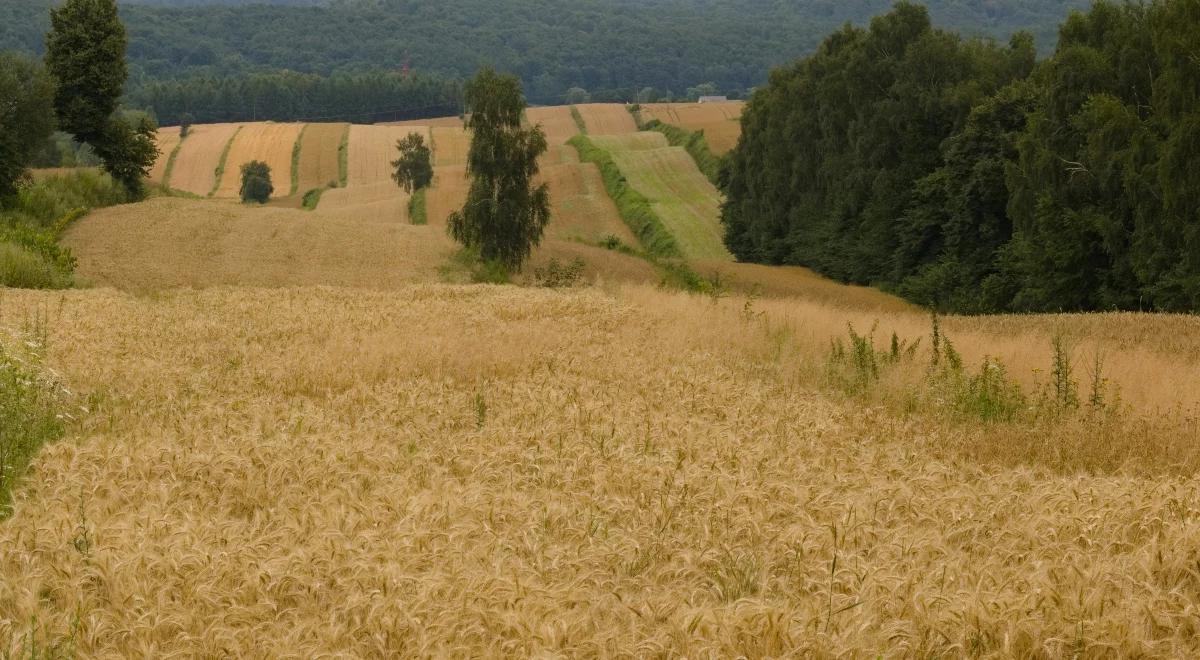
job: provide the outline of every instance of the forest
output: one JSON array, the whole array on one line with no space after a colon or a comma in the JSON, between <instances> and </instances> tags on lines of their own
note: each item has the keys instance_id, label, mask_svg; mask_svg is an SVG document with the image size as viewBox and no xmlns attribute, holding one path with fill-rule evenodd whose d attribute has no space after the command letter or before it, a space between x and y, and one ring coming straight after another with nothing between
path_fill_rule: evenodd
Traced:
<instances>
[{"instance_id":1,"label":"forest","mask_svg":"<svg viewBox=\"0 0 1200 660\"><path fill-rule=\"evenodd\" d=\"M1072 14L1062 25L1054 55L1037 64L1031 37L1019 33L1005 46L973 40L933 27L928 11L904 2L866 28L846 27L828 36L816 53L772 74L769 84L752 95L743 119L743 137L721 172L727 198L723 211L727 245L741 260L808 266L839 280L885 287L920 303L960 312L1100 310L1188 311L1200 308L1200 66L1195 37L1200 31L1200 3L1190 1L1139 3L1098 2L1090 11Z\"/></svg>"},{"instance_id":2,"label":"forest","mask_svg":"<svg viewBox=\"0 0 1200 660\"><path fill-rule=\"evenodd\" d=\"M712 81L722 92L736 95L765 82L769 69L812 52L823 36L848 21L860 23L890 7L890 0L747 0L738 3L691 0L507 0L337 0L317 7L307 2L244 5L241 1L161 0L138 2L121 2L121 16L129 31L130 93L152 80L205 77L223 78L288 71L317 74L358 73L405 68L451 79L464 79L485 63L520 76L531 103L561 103L568 88L583 87L600 100L631 100L636 91L652 87L664 95L682 95L687 87ZM1054 28L1072 8L1086 5L1086 0L931 0L931 15L952 28L1005 40L1018 29L1032 30L1048 53L1053 44ZM6 0L0 4L0 48L40 53L50 0Z\"/></svg>"}]
</instances>

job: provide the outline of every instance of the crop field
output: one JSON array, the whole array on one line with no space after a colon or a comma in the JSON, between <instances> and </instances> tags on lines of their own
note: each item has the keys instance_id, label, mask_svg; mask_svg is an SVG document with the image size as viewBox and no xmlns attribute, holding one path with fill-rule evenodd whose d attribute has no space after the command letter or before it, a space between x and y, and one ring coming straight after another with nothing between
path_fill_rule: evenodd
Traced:
<instances>
[{"instance_id":1,"label":"crop field","mask_svg":"<svg viewBox=\"0 0 1200 660\"><path fill-rule=\"evenodd\" d=\"M220 163L221 158L234 135L240 130L242 124L208 124L193 126L187 139L183 141L172 174L170 184L172 188L203 196L209 195L216 185L216 170Z\"/></svg>"},{"instance_id":2,"label":"crop field","mask_svg":"<svg viewBox=\"0 0 1200 660\"><path fill-rule=\"evenodd\" d=\"M156 183L165 183L164 179L170 156L181 140L179 127L168 127L157 130L155 138L156 144L159 154L149 173L149 180Z\"/></svg>"},{"instance_id":3,"label":"crop field","mask_svg":"<svg viewBox=\"0 0 1200 660\"><path fill-rule=\"evenodd\" d=\"M633 133L638 130L635 120L623 104L582 104L574 106L578 110L583 119L590 135L616 135Z\"/></svg>"},{"instance_id":4,"label":"crop field","mask_svg":"<svg viewBox=\"0 0 1200 660\"><path fill-rule=\"evenodd\" d=\"M722 155L735 147L741 134L740 119L745 102L736 101L724 103L690 103L642 104L640 112L644 121L656 119L664 123L680 127L692 131L703 131L707 142L714 154Z\"/></svg>"},{"instance_id":5,"label":"crop field","mask_svg":"<svg viewBox=\"0 0 1200 660\"><path fill-rule=\"evenodd\" d=\"M433 151L433 165L438 166L465 166L470 145L470 138L463 128L445 127L432 127L431 132Z\"/></svg>"},{"instance_id":6,"label":"crop field","mask_svg":"<svg viewBox=\"0 0 1200 660\"><path fill-rule=\"evenodd\" d=\"M655 211L675 238L684 256L694 259L733 259L723 244L720 222L720 193L699 170L690 155L682 148L669 146L663 134L647 132L621 136L593 136L593 142L610 153L614 161L633 188L649 199Z\"/></svg>"},{"instance_id":7,"label":"crop field","mask_svg":"<svg viewBox=\"0 0 1200 660\"><path fill-rule=\"evenodd\" d=\"M555 146L541 159L539 181L548 184L551 198L551 220L546 232L551 236L568 240L581 240L587 243L595 244L609 237L617 237L625 246L638 247L638 241L621 219L616 206L606 191L598 168L592 163L581 163L574 148L567 146Z\"/></svg>"},{"instance_id":8,"label":"crop field","mask_svg":"<svg viewBox=\"0 0 1200 660\"><path fill-rule=\"evenodd\" d=\"M297 193L302 194L307 191L327 185L332 182L338 182L340 174L338 149L347 131L351 127L347 124L313 123L305 126L301 139L301 146L297 182Z\"/></svg>"},{"instance_id":9,"label":"crop field","mask_svg":"<svg viewBox=\"0 0 1200 660\"><path fill-rule=\"evenodd\" d=\"M246 123L234 138L227 157L223 176L215 196L223 198L238 198L241 185L241 166L255 160L265 162L270 168L276 197L287 196L290 190L293 149L304 125L299 123L265 123Z\"/></svg>"},{"instance_id":10,"label":"crop field","mask_svg":"<svg viewBox=\"0 0 1200 660\"><path fill-rule=\"evenodd\" d=\"M465 201L469 188L469 182L466 176L466 162L470 144L469 135L461 128L443 126L431 128L434 171L434 180L426 195L426 205L428 220L432 225L444 226L447 218L451 213L460 209Z\"/></svg>"},{"instance_id":11,"label":"crop field","mask_svg":"<svg viewBox=\"0 0 1200 660\"><path fill-rule=\"evenodd\" d=\"M446 117L400 121L396 122L383 122L378 125L393 126L421 126L433 128L463 128L464 124L462 118L457 116L453 117Z\"/></svg>"},{"instance_id":12,"label":"crop field","mask_svg":"<svg viewBox=\"0 0 1200 660\"><path fill-rule=\"evenodd\" d=\"M526 110L526 119L530 125L541 125L546 134L547 140L550 145L562 145L579 132L578 127L573 117L569 106L554 106L550 107L531 107Z\"/></svg>"},{"instance_id":13,"label":"crop field","mask_svg":"<svg viewBox=\"0 0 1200 660\"><path fill-rule=\"evenodd\" d=\"M407 126L351 125L350 130L348 148L348 186L377 184L392 181L391 176L393 172L391 164L398 156L396 145L399 140L412 133L421 134L428 144L430 138L429 127L415 125Z\"/></svg>"},{"instance_id":14,"label":"crop field","mask_svg":"<svg viewBox=\"0 0 1200 660\"><path fill-rule=\"evenodd\" d=\"M319 213L347 219L356 219L368 221L399 222L409 222L408 204L411 197L392 181L369 184L355 185L325 191L320 198Z\"/></svg>"}]
</instances>

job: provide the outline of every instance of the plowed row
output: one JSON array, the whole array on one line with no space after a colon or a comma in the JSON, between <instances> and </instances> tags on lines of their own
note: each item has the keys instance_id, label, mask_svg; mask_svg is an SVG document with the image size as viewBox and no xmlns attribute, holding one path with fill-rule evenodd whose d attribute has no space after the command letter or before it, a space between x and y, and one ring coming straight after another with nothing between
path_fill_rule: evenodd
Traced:
<instances>
[{"instance_id":1,"label":"plowed row","mask_svg":"<svg viewBox=\"0 0 1200 660\"><path fill-rule=\"evenodd\" d=\"M708 103L646 104L641 106L641 116L648 121L654 119L692 131L703 131L710 149L718 155L726 153L735 146L740 136L740 119L744 106L744 102L728 102L726 103Z\"/></svg>"},{"instance_id":2,"label":"plowed row","mask_svg":"<svg viewBox=\"0 0 1200 660\"><path fill-rule=\"evenodd\" d=\"M732 256L724 246L719 218L720 196L716 188L699 170L690 155L681 147L670 147L662 134L647 132L633 135L592 137L595 144L609 151L618 167L632 186L650 200L655 211L675 238L684 256L693 259L711 259L732 260Z\"/></svg>"},{"instance_id":3,"label":"plowed row","mask_svg":"<svg viewBox=\"0 0 1200 660\"><path fill-rule=\"evenodd\" d=\"M193 126L187 138L183 141L173 169L170 184L172 188L203 196L209 195L216 185L215 174L221 157L230 141L238 131L242 124L209 124Z\"/></svg>"},{"instance_id":4,"label":"plowed row","mask_svg":"<svg viewBox=\"0 0 1200 660\"><path fill-rule=\"evenodd\" d=\"M237 198L241 187L241 166L252 161L264 161L270 168L276 196L281 197L290 194L292 159L295 144L304 125L299 123L256 123L245 125L234 139L225 163L224 174L215 196L225 198Z\"/></svg>"}]
</instances>

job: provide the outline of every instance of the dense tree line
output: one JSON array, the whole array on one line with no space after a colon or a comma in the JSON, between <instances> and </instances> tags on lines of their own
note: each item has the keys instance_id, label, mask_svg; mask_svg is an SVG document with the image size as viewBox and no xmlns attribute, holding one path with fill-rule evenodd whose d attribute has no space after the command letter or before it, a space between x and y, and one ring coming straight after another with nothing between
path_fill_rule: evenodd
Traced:
<instances>
[{"instance_id":1,"label":"dense tree line","mask_svg":"<svg viewBox=\"0 0 1200 660\"><path fill-rule=\"evenodd\" d=\"M177 124L183 114L190 114L196 123L263 120L288 121L299 120L368 123L460 114L462 107L461 88L459 82L420 74L405 74L393 71L326 76L288 72L216 78L204 76L173 80L153 81L133 87L125 97L127 105L152 111L162 124Z\"/></svg>"},{"instance_id":2,"label":"dense tree line","mask_svg":"<svg viewBox=\"0 0 1200 660\"><path fill-rule=\"evenodd\" d=\"M1089 12L1072 14L1062 26L1054 56L1035 66L1031 38L1020 34L1005 48L934 29L924 8L904 2L865 29L847 27L829 36L815 54L772 74L770 84L753 95L743 119L744 135L721 174L728 198L722 213L730 249L742 260L806 265L845 281L883 285L919 302L964 312L1128 309L1200 310L1200 61L1194 36L1200 33L1200 1L1166 0L1146 4L1099 2Z\"/></svg>"},{"instance_id":3,"label":"dense tree line","mask_svg":"<svg viewBox=\"0 0 1200 660\"><path fill-rule=\"evenodd\" d=\"M887 9L891 0L510 0L335 0L318 6L287 6L206 0L158 0L152 5L123 1L120 11L129 31L131 90L147 81L200 75L220 78L285 70L322 74L400 69L407 64L411 69L451 79L465 79L485 64L519 76L531 103L562 103L568 88L582 87L598 100L633 100L641 89L673 90L680 97L687 88L712 81L721 93L737 94L763 83L770 68L811 52L825 34L848 21L860 22ZM932 15L969 33L1006 38L1017 29L1031 29L1052 46L1053 30L1070 9L1088 0L930 0ZM50 0L5 0L0 3L0 47L40 52Z\"/></svg>"}]
</instances>

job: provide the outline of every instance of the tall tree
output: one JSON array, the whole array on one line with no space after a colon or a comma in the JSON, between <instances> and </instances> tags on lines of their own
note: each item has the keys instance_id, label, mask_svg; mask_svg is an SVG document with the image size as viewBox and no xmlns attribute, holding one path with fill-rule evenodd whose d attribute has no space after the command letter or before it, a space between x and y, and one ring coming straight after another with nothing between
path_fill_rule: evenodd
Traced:
<instances>
[{"instance_id":1,"label":"tall tree","mask_svg":"<svg viewBox=\"0 0 1200 660\"><path fill-rule=\"evenodd\" d=\"M17 182L25 170L36 149L43 145L54 129L53 101L55 86L42 67L35 62L10 53L0 53L0 100L0 135L0 199L15 192Z\"/></svg>"},{"instance_id":2,"label":"tall tree","mask_svg":"<svg viewBox=\"0 0 1200 660\"><path fill-rule=\"evenodd\" d=\"M548 187L544 184L534 187L532 183L538 172L537 159L549 148L541 127L522 128L521 121L526 105L520 82L515 76L498 74L490 68L484 68L465 87L465 101L469 115L465 125L473 133L467 164L471 185L464 208L450 216L447 226L451 236L466 247L478 250L485 261L496 262L511 270L518 270L540 240L550 217Z\"/></svg>"},{"instance_id":3,"label":"tall tree","mask_svg":"<svg viewBox=\"0 0 1200 660\"><path fill-rule=\"evenodd\" d=\"M125 56L127 41L125 29L118 16L115 0L67 0L62 6L51 10L51 29L46 38L46 64L58 82L55 109L62 129L72 134L80 141L91 145L104 162L104 168L136 198L143 194L144 179L157 156L153 136L154 128L147 118L133 123L115 113L127 76Z\"/></svg>"},{"instance_id":4,"label":"tall tree","mask_svg":"<svg viewBox=\"0 0 1200 660\"><path fill-rule=\"evenodd\" d=\"M431 183L433 176L430 148L426 145L422 136L417 133L412 133L397 142L397 149L400 155L399 159L391 163L394 169L392 177L400 187L410 194L417 190L427 187Z\"/></svg>"}]
</instances>

